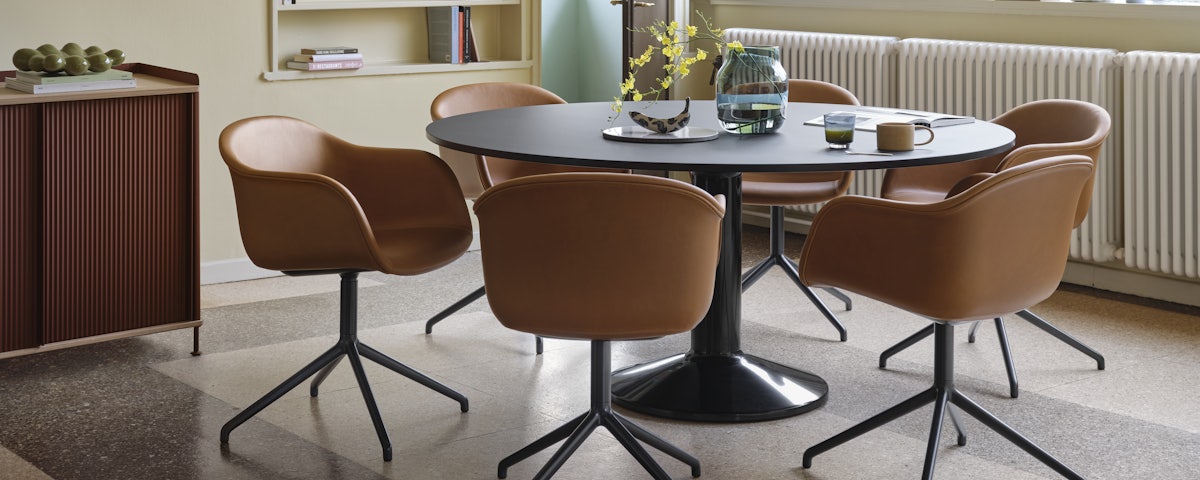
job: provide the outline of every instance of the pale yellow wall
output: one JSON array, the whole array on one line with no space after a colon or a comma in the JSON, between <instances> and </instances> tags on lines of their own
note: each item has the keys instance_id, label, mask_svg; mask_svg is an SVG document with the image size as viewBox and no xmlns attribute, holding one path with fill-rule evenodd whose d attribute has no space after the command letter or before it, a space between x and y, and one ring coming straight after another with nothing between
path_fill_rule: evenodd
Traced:
<instances>
[{"instance_id":1,"label":"pale yellow wall","mask_svg":"<svg viewBox=\"0 0 1200 480\"><path fill-rule=\"evenodd\" d=\"M268 67L269 0L108 0L95 3L63 0L8 1L0 11L0 52L4 65L0 70L12 69L9 58L16 49L49 43L58 46L71 42L125 50L129 61L147 63L197 73L200 79L200 235L202 263L246 257L240 243L229 177L215 145L221 128L235 120L254 115L277 114L301 117L353 142L374 145L416 148L437 151L424 137L430 101L439 92L454 84L481 81L534 81L530 70L451 74L401 75L272 82L262 81L262 72Z\"/></svg>"}]
</instances>

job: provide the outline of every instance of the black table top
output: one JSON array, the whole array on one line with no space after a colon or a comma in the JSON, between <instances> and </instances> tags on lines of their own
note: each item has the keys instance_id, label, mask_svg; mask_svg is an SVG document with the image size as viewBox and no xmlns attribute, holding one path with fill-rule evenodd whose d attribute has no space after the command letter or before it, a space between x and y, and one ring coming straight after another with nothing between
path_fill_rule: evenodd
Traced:
<instances>
[{"instance_id":1,"label":"black table top","mask_svg":"<svg viewBox=\"0 0 1200 480\"><path fill-rule=\"evenodd\" d=\"M803 125L807 121L829 111L854 109L848 105L789 103L786 123L774 134L738 135L722 132L716 140L693 143L650 144L616 141L603 138L601 131L612 126L633 125L625 114L612 124L608 119L612 114L610 103L592 102L524 107L484 111L451 117L433 122L426 129L427 137L437 145L470 153L536 162L596 167L705 172L828 171L892 168L946 163L982 157L1006 151L1014 145L1015 134L1004 127L984 121L936 128L936 140L909 152L898 152L890 156L851 155L827 148L822 127ZM690 126L719 130L714 101L692 101ZM661 101L642 110L652 116L671 116L683 109L683 101ZM875 151L875 132L857 131L850 150ZM643 105L626 102L626 109L639 109Z\"/></svg>"}]
</instances>

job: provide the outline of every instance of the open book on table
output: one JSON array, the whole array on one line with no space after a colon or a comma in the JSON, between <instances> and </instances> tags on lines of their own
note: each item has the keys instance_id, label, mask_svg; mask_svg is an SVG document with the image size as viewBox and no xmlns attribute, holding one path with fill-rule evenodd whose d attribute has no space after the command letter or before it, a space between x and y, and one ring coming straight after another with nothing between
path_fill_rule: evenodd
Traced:
<instances>
[{"instance_id":1,"label":"open book on table","mask_svg":"<svg viewBox=\"0 0 1200 480\"><path fill-rule=\"evenodd\" d=\"M974 117L952 115L930 112L872 107L861 107L853 111L835 112L830 113L853 113L856 117L856 130L875 131L877 125L881 123L896 122L937 127L970 123L975 121ZM803 122L807 125L824 126L823 117L819 117Z\"/></svg>"}]
</instances>

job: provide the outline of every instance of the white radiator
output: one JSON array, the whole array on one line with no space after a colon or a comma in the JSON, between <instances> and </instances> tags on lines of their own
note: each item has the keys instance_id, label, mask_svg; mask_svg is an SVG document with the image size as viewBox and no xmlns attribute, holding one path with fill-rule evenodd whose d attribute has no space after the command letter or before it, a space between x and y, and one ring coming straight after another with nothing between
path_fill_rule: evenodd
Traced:
<instances>
[{"instance_id":1,"label":"white radiator","mask_svg":"<svg viewBox=\"0 0 1200 480\"><path fill-rule=\"evenodd\" d=\"M1099 262L1112 260L1121 240L1121 204L1120 163L1116 154L1120 151L1121 135L1116 129L1120 108L1120 73L1117 50L1106 49L959 41L914 38L901 40L896 46L895 107L973 116L980 119L991 119L1018 105L1039 99L1058 98L1088 101L1106 109L1114 118L1114 130L1106 141L1100 157L1089 217L1074 233L1071 248L1071 258Z\"/></svg>"},{"instance_id":2,"label":"white radiator","mask_svg":"<svg viewBox=\"0 0 1200 480\"><path fill-rule=\"evenodd\" d=\"M1124 264L1137 269L1193 278L1198 276L1200 201L1198 194L1200 151L1200 60L1200 54L1136 51L1126 53L1123 60L1124 80L1124 121L1126 136L1124 145L1125 231Z\"/></svg>"},{"instance_id":3,"label":"white radiator","mask_svg":"<svg viewBox=\"0 0 1200 480\"><path fill-rule=\"evenodd\" d=\"M893 37L791 31L760 29L730 28L725 30L726 41L739 41L744 45L768 45L780 47L782 64L790 78L816 80L837 84L851 91L865 105L887 105L891 103L891 51L898 39ZM863 171L856 174L848 193L873 196L878 195L882 171ZM801 205L791 209L814 214L820 205Z\"/></svg>"}]
</instances>

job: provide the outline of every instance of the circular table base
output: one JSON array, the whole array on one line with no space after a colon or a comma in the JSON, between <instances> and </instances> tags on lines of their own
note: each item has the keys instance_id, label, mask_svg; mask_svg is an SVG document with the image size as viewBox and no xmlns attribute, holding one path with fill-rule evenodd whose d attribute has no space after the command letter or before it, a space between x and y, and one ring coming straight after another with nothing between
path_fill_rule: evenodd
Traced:
<instances>
[{"instance_id":1,"label":"circular table base","mask_svg":"<svg viewBox=\"0 0 1200 480\"><path fill-rule=\"evenodd\" d=\"M776 419L800 414L821 407L827 399L828 385L824 380L813 374L747 354L703 356L680 354L660 360L632 366L614 372L612 379L613 403L627 409L659 417L693 421L724 422L744 422Z\"/></svg>"}]
</instances>

